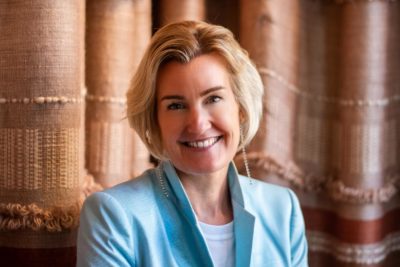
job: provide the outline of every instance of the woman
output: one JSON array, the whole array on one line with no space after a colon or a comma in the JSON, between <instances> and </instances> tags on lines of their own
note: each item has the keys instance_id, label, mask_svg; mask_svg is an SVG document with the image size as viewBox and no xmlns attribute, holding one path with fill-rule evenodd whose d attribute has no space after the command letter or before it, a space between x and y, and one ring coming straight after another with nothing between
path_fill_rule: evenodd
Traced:
<instances>
[{"instance_id":1,"label":"woman","mask_svg":"<svg viewBox=\"0 0 400 267\"><path fill-rule=\"evenodd\" d=\"M128 119L153 155L161 161L158 167L147 171L139 177L102 192L93 194L86 200L82 211L78 242L78 266L275 266L307 266L307 247L304 231L304 223L297 198L290 190L258 181L238 174L232 161L237 151L244 148L257 131L262 111L262 82L254 66L227 29L202 22L187 21L168 25L158 31L154 36L141 62L128 93Z\"/></svg>"}]
</instances>

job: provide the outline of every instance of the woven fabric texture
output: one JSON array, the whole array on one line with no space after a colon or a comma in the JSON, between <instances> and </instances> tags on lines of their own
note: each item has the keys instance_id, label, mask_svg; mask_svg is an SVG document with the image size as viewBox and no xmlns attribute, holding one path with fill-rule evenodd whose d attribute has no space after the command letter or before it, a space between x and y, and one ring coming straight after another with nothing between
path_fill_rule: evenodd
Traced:
<instances>
[{"instance_id":1,"label":"woven fabric texture","mask_svg":"<svg viewBox=\"0 0 400 267\"><path fill-rule=\"evenodd\" d=\"M83 51L84 5L81 1L1 1L0 6L0 164L0 247L19 248L70 247L74 246L81 202L80 196L83 165L83 102L82 95L83 73Z\"/></svg>"},{"instance_id":2,"label":"woven fabric texture","mask_svg":"<svg viewBox=\"0 0 400 267\"><path fill-rule=\"evenodd\" d=\"M130 128L125 118L126 104L125 93L129 86L130 79L150 37L151 31L150 15L151 9L150 1L110 1L106 0L96 1L87 1L86 54L86 82L88 94L86 98L86 166L90 174L105 188L127 180L142 172L150 166L149 160L149 154L143 143Z\"/></svg>"},{"instance_id":3,"label":"woven fabric texture","mask_svg":"<svg viewBox=\"0 0 400 267\"><path fill-rule=\"evenodd\" d=\"M169 23L185 20L205 20L206 6L205 0L158 0L159 5L160 15L159 13L160 24L165 25Z\"/></svg>"},{"instance_id":4,"label":"woven fabric texture","mask_svg":"<svg viewBox=\"0 0 400 267\"><path fill-rule=\"evenodd\" d=\"M265 84L264 119L257 136L248 149L250 165L255 177L296 188L302 204L308 232L310 249L310 266L343 266L394 266L394 257L390 256L400 251L400 225L393 222L399 219L400 139L400 93L398 85L400 81L400 3L396 1L242 1L241 3L241 24L240 37L242 44L249 52L259 70Z\"/></svg>"}]
</instances>

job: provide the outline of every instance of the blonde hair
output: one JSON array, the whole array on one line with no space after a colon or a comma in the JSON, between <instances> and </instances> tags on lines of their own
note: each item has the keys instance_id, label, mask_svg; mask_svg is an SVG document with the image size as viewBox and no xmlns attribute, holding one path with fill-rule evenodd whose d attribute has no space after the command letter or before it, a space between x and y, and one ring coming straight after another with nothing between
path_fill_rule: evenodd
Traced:
<instances>
[{"instance_id":1,"label":"blonde hair","mask_svg":"<svg viewBox=\"0 0 400 267\"><path fill-rule=\"evenodd\" d=\"M241 48L230 31L224 27L197 21L185 21L166 25L155 33L139 65L127 94L127 117L131 125L136 131L153 156L159 159L164 158L161 136L157 118L156 104L156 86L158 72L162 65L172 61L187 63L197 56L209 53L216 53L226 61L227 70L230 75L232 89L240 108L242 137L239 148L248 144L257 132L262 114L262 107L263 85L260 77L255 67L250 60L246 51Z\"/></svg>"}]
</instances>

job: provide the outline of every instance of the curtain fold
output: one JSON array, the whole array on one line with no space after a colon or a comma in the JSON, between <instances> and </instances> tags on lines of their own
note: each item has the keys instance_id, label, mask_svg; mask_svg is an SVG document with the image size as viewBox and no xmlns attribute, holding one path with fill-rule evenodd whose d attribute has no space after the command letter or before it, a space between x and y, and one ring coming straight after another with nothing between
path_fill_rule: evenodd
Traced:
<instances>
[{"instance_id":1,"label":"curtain fold","mask_svg":"<svg viewBox=\"0 0 400 267\"><path fill-rule=\"evenodd\" d=\"M80 196L83 171L83 96L84 24L84 2L79 0L67 1L1 1L0 6L0 233L0 256L5 266L17 266L26 265L26 259L30 259L31 266L72 266L75 261L75 251L76 233L81 202Z\"/></svg>"},{"instance_id":2,"label":"curtain fold","mask_svg":"<svg viewBox=\"0 0 400 267\"><path fill-rule=\"evenodd\" d=\"M159 0L159 18L161 26L170 23L185 20L205 20L206 13L205 0Z\"/></svg>"},{"instance_id":3,"label":"curtain fold","mask_svg":"<svg viewBox=\"0 0 400 267\"><path fill-rule=\"evenodd\" d=\"M242 0L240 40L256 63L265 84L265 103L264 118L260 131L248 150L250 163L257 178L294 187L300 198L305 218L310 249L310 266L395 266L399 265L400 229L400 198L398 192L398 183L400 171L400 91L398 86L400 77L400 6L398 1L248 1Z\"/></svg>"},{"instance_id":4,"label":"curtain fold","mask_svg":"<svg viewBox=\"0 0 400 267\"><path fill-rule=\"evenodd\" d=\"M237 39L240 32L238 32L240 23L239 16L239 8L240 10L239 0L220 0L216 1L212 0L205 0L206 12L206 20L215 24L221 25L231 30Z\"/></svg>"},{"instance_id":5,"label":"curtain fold","mask_svg":"<svg viewBox=\"0 0 400 267\"><path fill-rule=\"evenodd\" d=\"M87 102L86 113L86 165L89 173L93 175L96 181L104 187L108 187L132 178L132 174L139 174L150 166L149 159L149 154L137 135L130 128L126 117L126 100L125 93L129 86L130 81L144 46L149 41L150 28L148 16L151 8L149 1L99 0L87 1L86 54L86 83L88 93L86 97Z\"/></svg>"},{"instance_id":6,"label":"curtain fold","mask_svg":"<svg viewBox=\"0 0 400 267\"><path fill-rule=\"evenodd\" d=\"M133 49L134 53L133 58L131 63L133 71L132 70L131 77L137 68L151 38L152 26L152 4L151 0L141 0L137 1L134 1L134 15L135 19L134 30L134 36ZM136 177L142 173L146 169L153 165L149 163L150 159L150 155L147 149L144 144L136 133L131 129L132 136L133 142L131 170L131 177Z\"/></svg>"}]
</instances>

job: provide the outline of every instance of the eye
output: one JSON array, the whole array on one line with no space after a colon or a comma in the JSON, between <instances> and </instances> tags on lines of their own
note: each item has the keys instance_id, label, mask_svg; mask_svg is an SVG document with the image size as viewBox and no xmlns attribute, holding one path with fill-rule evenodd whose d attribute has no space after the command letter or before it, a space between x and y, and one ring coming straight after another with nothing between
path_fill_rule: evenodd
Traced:
<instances>
[{"instance_id":1,"label":"eye","mask_svg":"<svg viewBox=\"0 0 400 267\"><path fill-rule=\"evenodd\" d=\"M206 103L216 103L220 101L221 99L222 101L222 97L215 95L211 95L213 96L209 96L206 101Z\"/></svg>"},{"instance_id":2,"label":"eye","mask_svg":"<svg viewBox=\"0 0 400 267\"><path fill-rule=\"evenodd\" d=\"M182 103L172 103L168 105L167 108L169 110L176 110L185 108L184 104Z\"/></svg>"}]
</instances>

